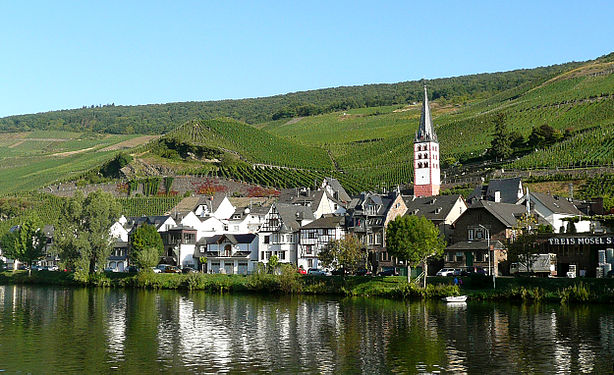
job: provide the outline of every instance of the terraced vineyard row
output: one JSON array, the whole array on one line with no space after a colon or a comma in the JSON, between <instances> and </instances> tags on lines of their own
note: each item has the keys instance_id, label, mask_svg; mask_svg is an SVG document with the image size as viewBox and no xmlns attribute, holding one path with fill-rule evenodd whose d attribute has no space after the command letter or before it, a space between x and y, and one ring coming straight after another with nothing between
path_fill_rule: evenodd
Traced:
<instances>
[{"instance_id":1,"label":"terraced vineyard row","mask_svg":"<svg viewBox=\"0 0 614 375\"><path fill-rule=\"evenodd\" d=\"M196 144L219 148L239 155L246 160L252 163L259 163L321 170L332 169L332 164L326 152L320 148L305 145L273 135L243 123L230 119L218 119L214 120L190 121L169 134L169 137L173 137Z\"/></svg>"},{"instance_id":2,"label":"terraced vineyard row","mask_svg":"<svg viewBox=\"0 0 614 375\"><path fill-rule=\"evenodd\" d=\"M524 169L570 167L581 167L601 165L614 165L614 128L610 127L605 129L600 128L577 135L569 139L546 148L532 153L520 159L509 164L507 168Z\"/></svg>"},{"instance_id":3,"label":"terraced vineyard row","mask_svg":"<svg viewBox=\"0 0 614 375\"><path fill-rule=\"evenodd\" d=\"M585 185L582 187L581 194L584 199L589 199L595 197L604 197L604 205L606 209L614 209L614 174L603 174L592 177L587 180Z\"/></svg>"},{"instance_id":4,"label":"terraced vineyard row","mask_svg":"<svg viewBox=\"0 0 614 375\"><path fill-rule=\"evenodd\" d=\"M117 199L122 206L124 216L131 216L136 217L146 215L148 216L153 215L163 215L168 212L180 202L183 197L141 197L119 198Z\"/></svg>"},{"instance_id":5,"label":"terraced vineyard row","mask_svg":"<svg viewBox=\"0 0 614 375\"><path fill-rule=\"evenodd\" d=\"M241 165L237 166L223 167L217 171L210 174L212 176L242 181L263 186L281 188L307 187L321 184L322 180L326 177L332 177L338 179L347 191L351 193L355 193L369 188L365 180L358 176L354 176L332 171L321 171L298 169L267 167L253 167Z\"/></svg>"}]
</instances>

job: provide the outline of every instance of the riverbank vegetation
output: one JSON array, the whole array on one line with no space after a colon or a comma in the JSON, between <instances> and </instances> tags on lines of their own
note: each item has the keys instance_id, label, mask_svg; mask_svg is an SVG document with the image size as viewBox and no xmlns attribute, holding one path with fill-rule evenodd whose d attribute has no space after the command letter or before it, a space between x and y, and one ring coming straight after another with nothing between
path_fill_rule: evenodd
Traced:
<instances>
[{"instance_id":1,"label":"riverbank vegetation","mask_svg":"<svg viewBox=\"0 0 614 375\"><path fill-rule=\"evenodd\" d=\"M259 272L249 276L195 273L191 274L156 274L152 272L143 272L134 274L124 273L95 273L85 276L67 272L35 271L29 276L27 271L7 271L0 273L0 284L31 284L82 287L200 290L212 293L243 293L329 295L367 297L380 297L394 299L438 299L445 296L465 294L472 301L519 301L531 303L544 302L577 303L614 303L614 279L595 279L497 278L497 289L492 289L492 278L480 276L464 278L463 286L454 286L450 278L440 277L430 278L427 288L420 287L412 283L408 283L404 277L319 276L301 275L289 267L275 274Z\"/></svg>"}]
</instances>

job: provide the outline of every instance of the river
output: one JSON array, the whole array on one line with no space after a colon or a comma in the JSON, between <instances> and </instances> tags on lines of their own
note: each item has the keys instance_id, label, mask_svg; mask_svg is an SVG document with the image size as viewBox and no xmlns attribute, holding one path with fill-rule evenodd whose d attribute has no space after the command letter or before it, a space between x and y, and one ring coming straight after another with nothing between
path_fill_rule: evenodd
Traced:
<instances>
[{"instance_id":1,"label":"river","mask_svg":"<svg viewBox=\"0 0 614 375\"><path fill-rule=\"evenodd\" d=\"M422 302L407 302L376 299L242 295L214 295L198 292L70 288L0 285L0 371L11 373L104 373L139 374L164 373L338 373L342 374L415 373L502 373L611 373L614 368L614 310L609 306L597 305L568 307L548 304L528 305L501 303L472 303L451 305L436 301Z\"/></svg>"}]
</instances>

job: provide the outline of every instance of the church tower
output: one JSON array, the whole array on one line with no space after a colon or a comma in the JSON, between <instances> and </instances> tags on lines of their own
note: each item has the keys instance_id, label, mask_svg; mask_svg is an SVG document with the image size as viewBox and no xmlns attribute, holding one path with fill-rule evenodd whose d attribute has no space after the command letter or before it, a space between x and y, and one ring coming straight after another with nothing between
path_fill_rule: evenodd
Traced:
<instances>
[{"instance_id":1,"label":"church tower","mask_svg":"<svg viewBox=\"0 0 614 375\"><path fill-rule=\"evenodd\" d=\"M435 133L433 127L428 99L426 84L424 87L424 98L419 128L414 141L414 195L418 197L438 195L440 190L440 173L439 144Z\"/></svg>"}]
</instances>

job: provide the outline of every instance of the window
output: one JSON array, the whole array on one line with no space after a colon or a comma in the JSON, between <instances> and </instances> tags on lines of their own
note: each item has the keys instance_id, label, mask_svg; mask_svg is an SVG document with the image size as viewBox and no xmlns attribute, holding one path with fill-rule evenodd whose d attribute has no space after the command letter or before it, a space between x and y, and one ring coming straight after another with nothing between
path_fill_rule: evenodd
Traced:
<instances>
[{"instance_id":1,"label":"window","mask_svg":"<svg viewBox=\"0 0 614 375\"><path fill-rule=\"evenodd\" d=\"M285 257L286 252L285 251L282 251L278 252L279 261L280 260L284 260L286 259L286 255Z\"/></svg>"},{"instance_id":2,"label":"window","mask_svg":"<svg viewBox=\"0 0 614 375\"><path fill-rule=\"evenodd\" d=\"M447 261L450 262L454 262L455 258L454 253L450 252L448 252L447 255Z\"/></svg>"},{"instance_id":3,"label":"window","mask_svg":"<svg viewBox=\"0 0 614 375\"><path fill-rule=\"evenodd\" d=\"M265 257L265 252L263 251L261 251L261 256L260 257L262 261Z\"/></svg>"},{"instance_id":4,"label":"window","mask_svg":"<svg viewBox=\"0 0 614 375\"><path fill-rule=\"evenodd\" d=\"M380 260L383 261L389 261L389 256L387 252L381 252L380 255L381 253Z\"/></svg>"},{"instance_id":5,"label":"window","mask_svg":"<svg viewBox=\"0 0 614 375\"><path fill-rule=\"evenodd\" d=\"M475 254L475 261L478 262L484 262L484 252L482 251L476 251Z\"/></svg>"},{"instance_id":6,"label":"window","mask_svg":"<svg viewBox=\"0 0 614 375\"><path fill-rule=\"evenodd\" d=\"M264 244L269 244L270 242L270 236L266 235L268 236L264 236Z\"/></svg>"},{"instance_id":7,"label":"window","mask_svg":"<svg viewBox=\"0 0 614 375\"><path fill-rule=\"evenodd\" d=\"M464 256L462 252L457 252L456 255L456 261L458 262L462 262L463 260L463 256Z\"/></svg>"},{"instance_id":8,"label":"window","mask_svg":"<svg viewBox=\"0 0 614 375\"><path fill-rule=\"evenodd\" d=\"M481 230L476 230L475 233L476 239L482 239L483 237L483 231Z\"/></svg>"},{"instance_id":9,"label":"window","mask_svg":"<svg viewBox=\"0 0 614 375\"><path fill-rule=\"evenodd\" d=\"M224 248L224 256L229 257L232 255L232 246L230 244L226 244Z\"/></svg>"},{"instance_id":10,"label":"window","mask_svg":"<svg viewBox=\"0 0 614 375\"><path fill-rule=\"evenodd\" d=\"M308 268L313 268L313 259L308 259L307 264L308 262Z\"/></svg>"},{"instance_id":11,"label":"window","mask_svg":"<svg viewBox=\"0 0 614 375\"><path fill-rule=\"evenodd\" d=\"M310 255L312 254L313 250L313 245L305 245L305 254Z\"/></svg>"},{"instance_id":12,"label":"window","mask_svg":"<svg viewBox=\"0 0 614 375\"><path fill-rule=\"evenodd\" d=\"M316 234L314 230L309 230L307 233L307 237L308 239L312 239L316 238Z\"/></svg>"},{"instance_id":13,"label":"window","mask_svg":"<svg viewBox=\"0 0 614 375\"><path fill-rule=\"evenodd\" d=\"M468 232L468 240L473 240L474 238L474 231L473 229L469 229Z\"/></svg>"},{"instance_id":14,"label":"window","mask_svg":"<svg viewBox=\"0 0 614 375\"><path fill-rule=\"evenodd\" d=\"M228 231L229 229L228 225L226 224L224 224L224 231Z\"/></svg>"}]
</instances>

